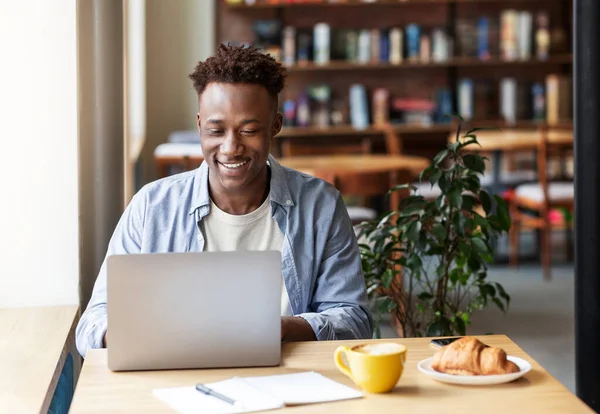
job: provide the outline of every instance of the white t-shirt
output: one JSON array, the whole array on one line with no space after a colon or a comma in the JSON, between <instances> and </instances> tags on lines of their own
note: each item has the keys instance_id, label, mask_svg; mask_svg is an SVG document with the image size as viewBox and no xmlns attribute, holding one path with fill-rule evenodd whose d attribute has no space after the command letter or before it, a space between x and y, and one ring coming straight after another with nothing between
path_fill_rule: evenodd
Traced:
<instances>
[{"instance_id":1,"label":"white t-shirt","mask_svg":"<svg viewBox=\"0 0 600 414\"><path fill-rule=\"evenodd\" d=\"M202 219L201 224L205 238L204 250L209 252L224 251L258 251L273 250L282 251L284 236L272 214L271 201L268 196L261 206L256 210L244 215L231 215L221 210L211 201L210 213ZM289 297L284 283L282 283L281 316L291 316L292 312L289 303Z\"/></svg>"}]
</instances>

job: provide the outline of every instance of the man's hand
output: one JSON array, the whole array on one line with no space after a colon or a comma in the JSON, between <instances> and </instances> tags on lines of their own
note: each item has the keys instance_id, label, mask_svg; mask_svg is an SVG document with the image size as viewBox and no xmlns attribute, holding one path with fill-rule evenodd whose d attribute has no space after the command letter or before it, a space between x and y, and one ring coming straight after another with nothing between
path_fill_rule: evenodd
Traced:
<instances>
[{"instance_id":1,"label":"man's hand","mask_svg":"<svg viewBox=\"0 0 600 414\"><path fill-rule=\"evenodd\" d=\"M317 339L311 325L307 321L300 317L281 317L281 338L282 342L307 341L313 341Z\"/></svg>"}]
</instances>

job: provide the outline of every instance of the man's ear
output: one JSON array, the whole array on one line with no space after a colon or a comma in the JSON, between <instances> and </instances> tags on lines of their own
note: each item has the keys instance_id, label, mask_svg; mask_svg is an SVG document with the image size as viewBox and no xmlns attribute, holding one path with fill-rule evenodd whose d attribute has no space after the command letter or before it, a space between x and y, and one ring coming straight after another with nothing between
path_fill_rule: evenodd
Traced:
<instances>
[{"instance_id":1,"label":"man's ear","mask_svg":"<svg viewBox=\"0 0 600 414\"><path fill-rule=\"evenodd\" d=\"M277 112L273 123L273 128L271 136L271 138L273 138L281 131L283 123L283 115L281 112Z\"/></svg>"},{"instance_id":2,"label":"man's ear","mask_svg":"<svg viewBox=\"0 0 600 414\"><path fill-rule=\"evenodd\" d=\"M197 128L200 132L201 126L199 114L198 112L196 116L197 118L197 123L196 121Z\"/></svg>"}]
</instances>

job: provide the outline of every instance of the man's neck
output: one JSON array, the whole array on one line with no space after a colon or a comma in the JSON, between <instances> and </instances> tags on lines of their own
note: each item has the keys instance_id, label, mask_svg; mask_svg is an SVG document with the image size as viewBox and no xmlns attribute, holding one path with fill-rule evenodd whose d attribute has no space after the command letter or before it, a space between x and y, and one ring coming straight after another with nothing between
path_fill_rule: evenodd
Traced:
<instances>
[{"instance_id":1,"label":"man's neck","mask_svg":"<svg viewBox=\"0 0 600 414\"><path fill-rule=\"evenodd\" d=\"M260 207L268 196L270 188L270 170L267 166L264 171L257 177L251 185L241 191L234 193L229 193L221 188L217 190L211 185L209 176L209 189L211 199L219 209L229 214L236 215L241 215L248 214Z\"/></svg>"}]
</instances>

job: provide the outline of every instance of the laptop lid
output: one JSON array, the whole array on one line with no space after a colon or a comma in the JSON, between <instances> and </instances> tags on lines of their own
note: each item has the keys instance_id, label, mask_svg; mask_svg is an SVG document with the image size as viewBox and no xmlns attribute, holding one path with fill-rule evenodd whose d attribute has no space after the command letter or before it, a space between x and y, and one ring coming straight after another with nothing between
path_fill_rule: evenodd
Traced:
<instances>
[{"instance_id":1,"label":"laptop lid","mask_svg":"<svg viewBox=\"0 0 600 414\"><path fill-rule=\"evenodd\" d=\"M280 251L236 251L232 252L171 253L116 255L107 258L108 367L112 370L139 370L263 366L277 365L280 361L281 333L280 310L282 282Z\"/></svg>"}]
</instances>

